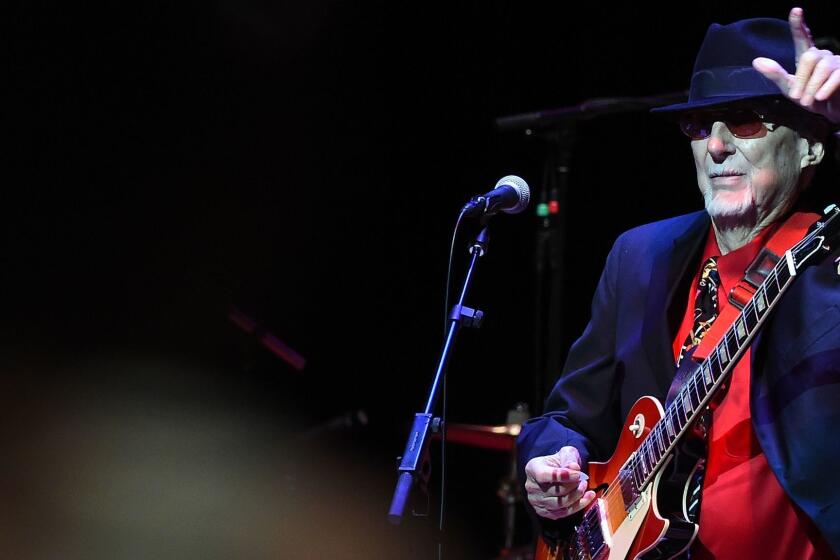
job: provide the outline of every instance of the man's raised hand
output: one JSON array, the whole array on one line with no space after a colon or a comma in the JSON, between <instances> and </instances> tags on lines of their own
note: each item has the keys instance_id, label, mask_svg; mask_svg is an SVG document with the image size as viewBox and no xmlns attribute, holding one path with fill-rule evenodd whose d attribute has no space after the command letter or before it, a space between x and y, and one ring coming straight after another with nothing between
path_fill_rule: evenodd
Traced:
<instances>
[{"instance_id":1,"label":"man's raised hand","mask_svg":"<svg viewBox=\"0 0 840 560\"><path fill-rule=\"evenodd\" d=\"M792 101L811 111L822 115L835 123L840 123L840 57L830 51L817 49L814 45L809 29L805 23L803 9L796 7L791 10L789 20L796 53L796 73L791 75L775 60L763 57L756 58L753 62L753 67L777 85L782 93Z\"/></svg>"}]
</instances>

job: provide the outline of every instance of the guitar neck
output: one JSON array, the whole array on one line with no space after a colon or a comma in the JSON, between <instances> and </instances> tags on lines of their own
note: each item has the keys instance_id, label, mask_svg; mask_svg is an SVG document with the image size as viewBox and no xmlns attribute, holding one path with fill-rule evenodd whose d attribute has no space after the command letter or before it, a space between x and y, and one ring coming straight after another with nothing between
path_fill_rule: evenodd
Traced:
<instances>
[{"instance_id":1,"label":"guitar neck","mask_svg":"<svg viewBox=\"0 0 840 560\"><path fill-rule=\"evenodd\" d=\"M755 337L759 329L795 278L799 260L804 261L820 249L824 239L812 233L784 254L769 273L706 359L692 371L666 410L664 416L655 426L624 469L632 480L635 491L641 491L649 482L668 457L675 445L699 417Z\"/></svg>"}]
</instances>

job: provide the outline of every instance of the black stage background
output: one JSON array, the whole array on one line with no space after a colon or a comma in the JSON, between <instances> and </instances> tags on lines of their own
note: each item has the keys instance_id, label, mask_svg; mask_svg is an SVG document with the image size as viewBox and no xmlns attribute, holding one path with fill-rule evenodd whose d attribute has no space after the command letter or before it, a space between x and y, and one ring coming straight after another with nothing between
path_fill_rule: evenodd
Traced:
<instances>
[{"instance_id":1,"label":"black stage background","mask_svg":"<svg viewBox=\"0 0 840 560\"><path fill-rule=\"evenodd\" d=\"M1 503L9 530L0 545L20 558L61 557L315 558L432 557L432 519L409 519L399 528L388 527L385 516L410 419L423 406L442 339L444 284L451 231L460 205L510 172L524 177L538 195L546 149L540 139L494 129L495 117L571 105L593 98L658 95L686 89L696 50L709 23L759 15L785 17L790 5L780 2L610 7L602 3L537 5L497 1L423 4L219 0L214 3L148 3L105 7L28 4L9 13L7 139L12 144L2 206L3 333L3 433L8 445ZM592 291L613 238L628 227L700 208L688 144L675 127L642 111L592 120L579 125L564 216L568 219L564 332L577 336L585 324ZM462 333L449 371L449 421L500 425L517 401L535 406L533 244L538 222L532 207L527 214L494 218L490 248L468 303L487 312L482 329ZM448 558L492 558L502 545L501 508L495 491L507 468L505 453L452 445L448 473ZM302 372L289 365L228 319L236 308L308 359ZM839 34L837 2L805 3L806 18L816 36ZM368 422L341 427L334 419L363 410ZM466 260L464 236L455 249L456 285ZM520 510L517 544L527 544L530 536ZM572 336L555 342L562 355Z\"/></svg>"}]
</instances>

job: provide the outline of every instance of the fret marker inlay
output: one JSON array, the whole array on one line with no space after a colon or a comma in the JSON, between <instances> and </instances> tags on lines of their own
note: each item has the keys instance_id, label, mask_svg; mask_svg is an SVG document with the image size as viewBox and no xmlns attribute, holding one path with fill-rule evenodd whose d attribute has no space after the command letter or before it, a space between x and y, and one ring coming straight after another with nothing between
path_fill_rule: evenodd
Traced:
<instances>
[{"instance_id":1,"label":"fret marker inlay","mask_svg":"<svg viewBox=\"0 0 840 560\"><path fill-rule=\"evenodd\" d=\"M766 303L764 295L762 291L757 291L755 295L755 302L756 308L760 314L766 309Z\"/></svg>"}]
</instances>

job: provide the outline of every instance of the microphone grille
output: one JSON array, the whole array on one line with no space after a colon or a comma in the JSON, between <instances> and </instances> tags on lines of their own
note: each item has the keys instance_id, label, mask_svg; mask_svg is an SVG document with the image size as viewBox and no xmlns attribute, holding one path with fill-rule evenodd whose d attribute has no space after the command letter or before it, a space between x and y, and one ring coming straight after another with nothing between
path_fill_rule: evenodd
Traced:
<instances>
[{"instance_id":1,"label":"microphone grille","mask_svg":"<svg viewBox=\"0 0 840 560\"><path fill-rule=\"evenodd\" d=\"M530 189L526 181L515 175L509 175L500 179L496 184L495 189L505 185L512 187L519 195L519 199L516 205L510 208L507 208L502 211L511 214L516 214L525 210L529 204L530 198Z\"/></svg>"}]
</instances>

